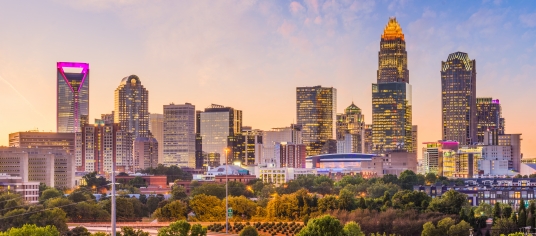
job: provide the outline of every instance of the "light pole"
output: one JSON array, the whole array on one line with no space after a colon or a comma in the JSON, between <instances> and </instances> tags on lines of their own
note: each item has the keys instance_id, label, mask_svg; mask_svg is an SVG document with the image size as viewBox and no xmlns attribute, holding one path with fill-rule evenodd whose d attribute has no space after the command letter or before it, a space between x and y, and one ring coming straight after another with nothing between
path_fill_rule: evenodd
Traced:
<instances>
[{"instance_id":1,"label":"light pole","mask_svg":"<svg viewBox=\"0 0 536 236\"><path fill-rule=\"evenodd\" d=\"M112 189L111 208L111 223L112 233L111 235L115 236L116 234L116 200L115 187L116 189L115 182L115 160L112 164L112 179L111 177L112 183Z\"/></svg>"},{"instance_id":2,"label":"light pole","mask_svg":"<svg viewBox=\"0 0 536 236\"><path fill-rule=\"evenodd\" d=\"M225 163L226 169L225 167L226 183L226 207L225 211L226 217L226 227L225 225L226 230L226 234L228 234L228 215L229 217L228 208L228 153L229 149L227 148L225 148Z\"/></svg>"}]
</instances>

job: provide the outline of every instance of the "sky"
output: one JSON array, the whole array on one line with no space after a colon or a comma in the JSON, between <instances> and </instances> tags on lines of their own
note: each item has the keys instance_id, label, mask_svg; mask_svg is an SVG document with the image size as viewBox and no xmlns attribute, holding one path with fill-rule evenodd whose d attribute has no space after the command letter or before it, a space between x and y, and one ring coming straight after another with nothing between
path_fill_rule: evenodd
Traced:
<instances>
[{"instance_id":1,"label":"sky","mask_svg":"<svg viewBox=\"0 0 536 236\"><path fill-rule=\"evenodd\" d=\"M522 150L525 158L536 157L536 129L534 125L536 93L536 1L480 1L342 0L265 1L247 0L144 1L132 0L75 0L69 1L43 0L3 1L0 13L0 145L8 145L8 133L31 130L56 131L56 61L86 62L90 64L90 121L113 110L115 90L123 77L135 74L149 91L149 109L151 113L162 113L164 104L189 102L201 110L215 103L243 110L244 124L260 130L287 126L296 120L295 87L320 85L337 89L337 111L342 112L352 101L364 111L366 123L371 123L371 84L376 81L380 38L389 17L396 17L402 28L406 40L410 81L413 87L413 123L419 126L418 143L441 140L441 103L440 66L450 53L460 51L468 53L470 58L476 60L477 80L477 97L492 97L500 100L506 122L506 133L523 133Z\"/></svg>"}]
</instances>

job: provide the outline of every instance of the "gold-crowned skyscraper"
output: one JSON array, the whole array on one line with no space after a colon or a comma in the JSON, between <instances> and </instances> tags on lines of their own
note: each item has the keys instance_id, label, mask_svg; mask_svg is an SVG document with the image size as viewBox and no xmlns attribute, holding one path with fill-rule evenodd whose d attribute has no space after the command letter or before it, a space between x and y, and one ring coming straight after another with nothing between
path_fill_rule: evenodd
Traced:
<instances>
[{"instance_id":1,"label":"gold-crowned skyscraper","mask_svg":"<svg viewBox=\"0 0 536 236\"><path fill-rule=\"evenodd\" d=\"M377 83L372 84L372 130L373 152L403 151L414 152L412 141L412 95L411 86L409 83L409 72L407 68L407 55L405 39L399 24L395 18L390 18L381 37L380 46L377 76Z\"/></svg>"}]
</instances>

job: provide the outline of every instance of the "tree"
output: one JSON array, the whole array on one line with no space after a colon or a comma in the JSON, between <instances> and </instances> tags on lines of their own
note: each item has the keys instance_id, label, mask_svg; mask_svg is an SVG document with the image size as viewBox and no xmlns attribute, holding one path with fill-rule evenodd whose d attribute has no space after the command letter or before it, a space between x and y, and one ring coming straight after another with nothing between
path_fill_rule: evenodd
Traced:
<instances>
[{"instance_id":1,"label":"tree","mask_svg":"<svg viewBox=\"0 0 536 236\"><path fill-rule=\"evenodd\" d=\"M122 236L149 236L150 234L139 229L137 230L135 230L131 227L121 227L121 232Z\"/></svg>"},{"instance_id":2,"label":"tree","mask_svg":"<svg viewBox=\"0 0 536 236\"><path fill-rule=\"evenodd\" d=\"M5 232L0 232L0 236L19 236L17 235L23 236L30 235L49 236L59 236L60 232L53 226L52 225L48 225L43 227L39 227L33 224L26 224L20 228L11 228Z\"/></svg>"},{"instance_id":3,"label":"tree","mask_svg":"<svg viewBox=\"0 0 536 236\"><path fill-rule=\"evenodd\" d=\"M55 209L47 209L30 215L29 219L29 223L30 222L38 226L42 226L42 227L50 225L56 226L54 227L61 232L63 232L68 231L67 222L67 218L66 214L62 209L58 208L53 208ZM32 212L32 209L27 210Z\"/></svg>"},{"instance_id":4,"label":"tree","mask_svg":"<svg viewBox=\"0 0 536 236\"><path fill-rule=\"evenodd\" d=\"M172 188L171 195L173 200L183 200L183 201L187 199L188 197L186 193L186 189L182 186L178 185L174 185Z\"/></svg>"},{"instance_id":5,"label":"tree","mask_svg":"<svg viewBox=\"0 0 536 236\"><path fill-rule=\"evenodd\" d=\"M432 222L426 222L423 226L423 230L421 234L421 236L432 236L441 235L441 233L440 233Z\"/></svg>"},{"instance_id":6,"label":"tree","mask_svg":"<svg viewBox=\"0 0 536 236\"><path fill-rule=\"evenodd\" d=\"M343 236L344 234L343 227L338 219L328 215L318 217L308 221L307 225L296 235L299 236L316 236L320 235L327 236Z\"/></svg>"},{"instance_id":7,"label":"tree","mask_svg":"<svg viewBox=\"0 0 536 236\"><path fill-rule=\"evenodd\" d=\"M165 200L164 195L160 194L156 195L151 195L147 200L146 206L147 206L149 213L153 213L158 207L158 205L160 202Z\"/></svg>"},{"instance_id":8,"label":"tree","mask_svg":"<svg viewBox=\"0 0 536 236\"><path fill-rule=\"evenodd\" d=\"M427 173L425 176L425 180L426 184L434 184L437 180L437 175L436 177L435 173Z\"/></svg>"},{"instance_id":9,"label":"tree","mask_svg":"<svg viewBox=\"0 0 536 236\"><path fill-rule=\"evenodd\" d=\"M244 228L239 234L239 236L257 236L259 235L255 227L249 225L245 227Z\"/></svg>"},{"instance_id":10,"label":"tree","mask_svg":"<svg viewBox=\"0 0 536 236\"><path fill-rule=\"evenodd\" d=\"M97 188L105 186L110 182L105 179L105 178L101 176L97 177L97 173L96 171L87 174L82 177L82 183L85 183L82 185L91 188L94 186Z\"/></svg>"},{"instance_id":11,"label":"tree","mask_svg":"<svg viewBox=\"0 0 536 236\"><path fill-rule=\"evenodd\" d=\"M498 218L498 219L494 221L494 225L492 226L492 230L494 235L506 234L517 231L518 229L517 225L516 224L512 219Z\"/></svg>"},{"instance_id":12,"label":"tree","mask_svg":"<svg viewBox=\"0 0 536 236\"><path fill-rule=\"evenodd\" d=\"M345 189L343 189L339 192L338 205L338 209L343 210L351 211L357 208L356 199L353 193Z\"/></svg>"},{"instance_id":13,"label":"tree","mask_svg":"<svg viewBox=\"0 0 536 236\"><path fill-rule=\"evenodd\" d=\"M191 192L191 196L195 196L201 194L212 196L215 196L220 199L224 199L226 194L225 185L214 183L206 183L196 188L194 188Z\"/></svg>"},{"instance_id":14,"label":"tree","mask_svg":"<svg viewBox=\"0 0 536 236\"><path fill-rule=\"evenodd\" d=\"M441 198L433 198L428 208L431 211L440 212L448 214L458 214L463 206L468 205L467 198L465 194L458 192L454 190L449 190L443 194Z\"/></svg>"},{"instance_id":15,"label":"tree","mask_svg":"<svg viewBox=\"0 0 536 236\"><path fill-rule=\"evenodd\" d=\"M407 190L403 190L396 193L391 199L393 207L397 209L416 209L419 211L424 211L427 207L432 198L423 192Z\"/></svg>"},{"instance_id":16,"label":"tree","mask_svg":"<svg viewBox=\"0 0 536 236\"><path fill-rule=\"evenodd\" d=\"M65 233L66 236L89 236L93 235L84 227L82 226L78 226Z\"/></svg>"},{"instance_id":17,"label":"tree","mask_svg":"<svg viewBox=\"0 0 536 236\"><path fill-rule=\"evenodd\" d=\"M43 191L43 192L39 198L39 201L42 203L49 199L54 198L60 197L64 194L62 192L54 188L50 188Z\"/></svg>"},{"instance_id":18,"label":"tree","mask_svg":"<svg viewBox=\"0 0 536 236\"><path fill-rule=\"evenodd\" d=\"M257 205L255 203L244 196L234 197L236 196L229 196L229 198L228 202L230 207L232 208L233 212L236 216L240 216L244 217L248 219L254 216L256 212Z\"/></svg>"},{"instance_id":19,"label":"tree","mask_svg":"<svg viewBox=\"0 0 536 236\"><path fill-rule=\"evenodd\" d=\"M493 208L490 204L483 202L481 202L477 208L475 210L476 215L481 216L486 216L491 217L492 215Z\"/></svg>"},{"instance_id":20,"label":"tree","mask_svg":"<svg viewBox=\"0 0 536 236\"><path fill-rule=\"evenodd\" d=\"M338 209L338 206L339 204L337 199L336 196L332 195L327 195L319 199L318 204L318 208L320 212L324 213L327 211Z\"/></svg>"},{"instance_id":21,"label":"tree","mask_svg":"<svg viewBox=\"0 0 536 236\"><path fill-rule=\"evenodd\" d=\"M195 219L201 221L217 221L221 220L225 218L225 209L224 205L221 200L214 196L210 196L202 194L194 196L192 200L190 200L190 208L194 211L195 215Z\"/></svg>"},{"instance_id":22,"label":"tree","mask_svg":"<svg viewBox=\"0 0 536 236\"><path fill-rule=\"evenodd\" d=\"M154 217L158 219L159 222L171 221L184 220L186 219L187 212L187 208L186 204L179 200L175 200L161 208L156 209L156 210L153 215Z\"/></svg>"},{"instance_id":23,"label":"tree","mask_svg":"<svg viewBox=\"0 0 536 236\"><path fill-rule=\"evenodd\" d=\"M517 222L518 228L525 227L526 227L526 223L527 217L525 209L520 209L519 214L518 212L518 217Z\"/></svg>"},{"instance_id":24,"label":"tree","mask_svg":"<svg viewBox=\"0 0 536 236\"><path fill-rule=\"evenodd\" d=\"M353 221L349 222L348 222L344 225L343 230L345 236L365 236L365 235L362 231L360 225Z\"/></svg>"},{"instance_id":25,"label":"tree","mask_svg":"<svg viewBox=\"0 0 536 236\"><path fill-rule=\"evenodd\" d=\"M200 224L194 224L191 228L190 236L207 236L207 229L202 227Z\"/></svg>"},{"instance_id":26,"label":"tree","mask_svg":"<svg viewBox=\"0 0 536 236\"><path fill-rule=\"evenodd\" d=\"M378 198L384 196L385 192L387 191L392 196L401 189L400 188L399 186L391 183L387 184L386 184L381 181L379 181L375 183L366 188L368 198L369 197L374 198Z\"/></svg>"},{"instance_id":27,"label":"tree","mask_svg":"<svg viewBox=\"0 0 536 236\"><path fill-rule=\"evenodd\" d=\"M128 184L133 186L137 188L143 187L147 187L147 185L145 181L142 177L138 176L134 177L136 178L131 179L128 183Z\"/></svg>"},{"instance_id":28,"label":"tree","mask_svg":"<svg viewBox=\"0 0 536 236\"><path fill-rule=\"evenodd\" d=\"M360 176L362 175L344 175L340 180L335 183L336 186L343 188L348 185L358 185L364 182L365 180ZM386 176L385 174L384 177ZM396 179L396 176L395 177Z\"/></svg>"},{"instance_id":29,"label":"tree","mask_svg":"<svg viewBox=\"0 0 536 236\"><path fill-rule=\"evenodd\" d=\"M403 189L412 190L414 185L417 185L419 182L419 180L417 176L413 171L409 170L405 170L400 174L399 179L400 187Z\"/></svg>"},{"instance_id":30,"label":"tree","mask_svg":"<svg viewBox=\"0 0 536 236\"><path fill-rule=\"evenodd\" d=\"M158 230L158 236L188 236L188 232L189 232L191 227L189 223L183 220L182 220L171 223L168 227L163 227Z\"/></svg>"},{"instance_id":31,"label":"tree","mask_svg":"<svg viewBox=\"0 0 536 236\"><path fill-rule=\"evenodd\" d=\"M469 235L469 231L471 228L470 224L462 220L458 224L454 225L451 226L448 231L448 235L451 236L467 236Z\"/></svg>"}]
</instances>

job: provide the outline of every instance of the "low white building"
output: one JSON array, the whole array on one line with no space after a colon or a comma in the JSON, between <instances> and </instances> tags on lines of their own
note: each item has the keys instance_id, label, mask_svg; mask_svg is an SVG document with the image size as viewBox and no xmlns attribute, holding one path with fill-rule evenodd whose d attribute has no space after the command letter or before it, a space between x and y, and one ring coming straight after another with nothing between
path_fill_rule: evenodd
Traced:
<instances>
[{"instance_id":1,"label":"low white building","mask_svg":"<svg viewBox=\"0 0 536 236\"><path fill-rule=\"evenodd\" d=\"M37 203L39 196L39 188L40 182L27 182L23 181L22 177L17 177L9 175L4 173L0 173L0 191L6 191L12 193L20 194L24 199L28 203Z\"/></svg>"},{"instance_id":2,"label":"low white building","mask_svg":"<svg viewBox=\"0 0 536 236\"><path fill-rule=\"evenodd\" d=\"M278 168L258 166L255 171L256 177L263 180L264 183L272 183L278 185L283 184L289 181L297 178L301 175L317 175L316 169L306 168Z\"/></svg>"}]
</instances>

